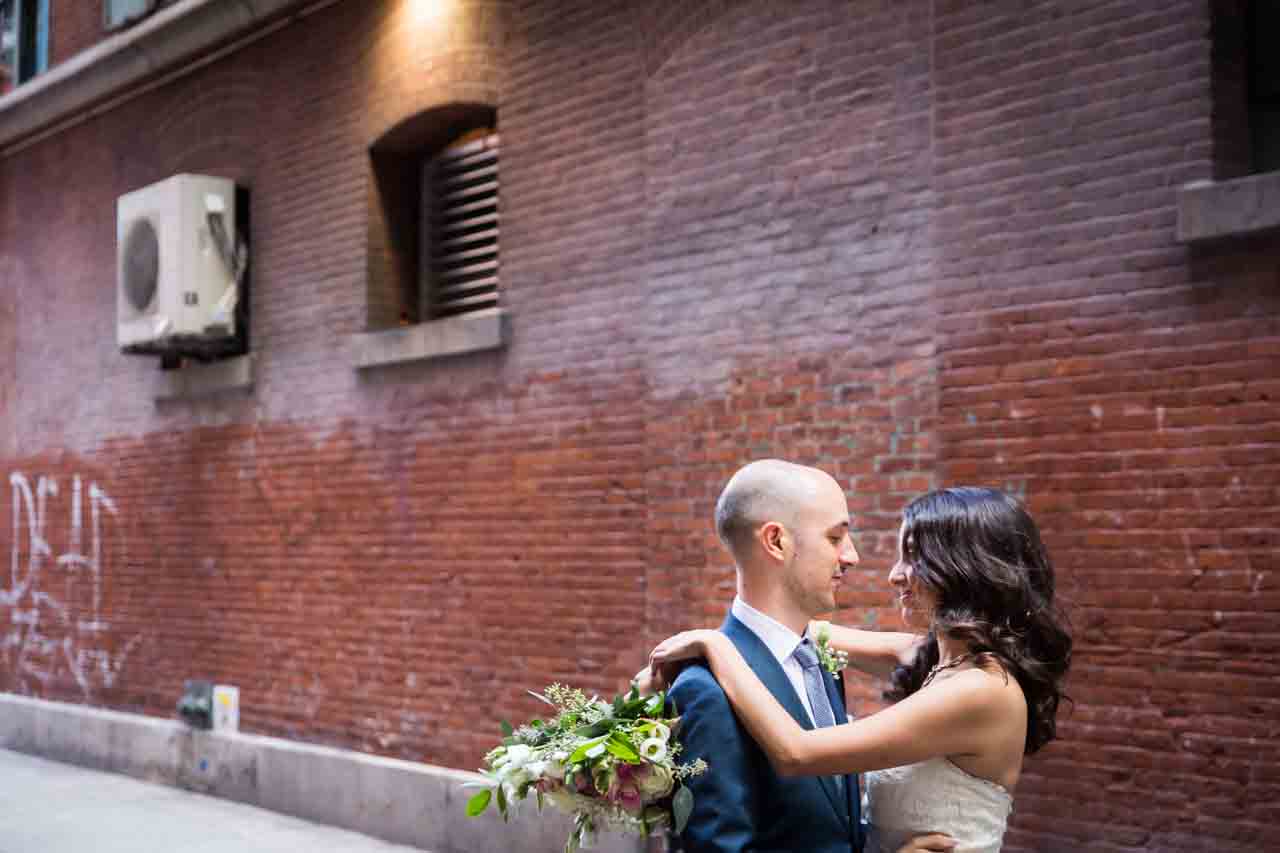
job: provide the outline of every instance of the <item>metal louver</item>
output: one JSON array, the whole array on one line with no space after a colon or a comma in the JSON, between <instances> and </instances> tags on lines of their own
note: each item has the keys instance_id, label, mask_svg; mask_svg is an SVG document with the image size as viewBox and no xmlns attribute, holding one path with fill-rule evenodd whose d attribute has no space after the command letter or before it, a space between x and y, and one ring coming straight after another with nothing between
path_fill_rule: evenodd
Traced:
<instances>
[{"instance_id":1,"label":"metal louver","mask_svg":"<svg viewBox=\"0 0 1280 853\"><path fill-rule=\"evenodd\" d=\"M495 133L445 149L432 163L429 196L432 202L430 248L431 285L430 306L431 314L438 317L468 312L496 306L498 301L499 247L498 173L499 136Z\"/></svg>"}]
</instances>

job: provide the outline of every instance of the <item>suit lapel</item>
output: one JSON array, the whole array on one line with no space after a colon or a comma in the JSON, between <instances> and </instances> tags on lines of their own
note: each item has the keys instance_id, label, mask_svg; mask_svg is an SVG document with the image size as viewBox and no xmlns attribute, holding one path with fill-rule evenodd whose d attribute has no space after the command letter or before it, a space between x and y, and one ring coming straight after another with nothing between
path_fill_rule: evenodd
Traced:
<instances>
[{"instance_id":1,"label":"suit lapel","mask_svg":"<svg viewBox=\"0 0 1280 853\"><path fill-rule=\"evenodd\" d=\"M773 654L759 637L731 613L720 630L728 636L745 660L771 693L804 730L813 730L814 726L791 682ZM847 801L842 803L832 776L818 776L817 780L837 814L848 824L849 818L849 807ZM840 701L838 706L833 691L833 683L824 670L824 682L838 721L844 721L844 702Z\"/></svg>"},{"instance_id":2,"label":"suit lapel","mask_svg":"<svg viewBox=\"0 0 1280 853\"><path fill-rule=\"evenodd\" d=\"M748 664L772 694L796 721L806 730L812 730L813 726L795 690L783 669L763 641L740 621L730 614L721 629L730 639Z\"/></svg>"}]
</instances>

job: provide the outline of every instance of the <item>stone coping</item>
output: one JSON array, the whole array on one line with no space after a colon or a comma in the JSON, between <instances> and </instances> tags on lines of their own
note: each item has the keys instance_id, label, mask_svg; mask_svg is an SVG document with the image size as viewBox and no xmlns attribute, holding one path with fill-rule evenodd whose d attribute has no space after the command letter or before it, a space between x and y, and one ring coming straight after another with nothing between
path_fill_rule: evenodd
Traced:
<instances>
[{"instance_id":1,"label":"stone coping","mask_svg":"<svg viewBox=\"0 0 1280 853\"><path fill-rule=\"evenodd\" d=\"M1178 192L1178 213L1177 234L1179 242L1190 243L1216 239L1252 235L1280 227L1280 170L1219 182L1203 181L1185 185Z\"/></svg>"},{"instance_id":2,"label":"stone coping","mask_svg":"<svg viewBox=\"0 0 1280 853\"><path fill-rule=\"evenodd\" d=\"M205 364L193 362L184 365L178 369L161 371L160 376L154 395L157 402L170 402L195 399L222 392L237 391L251 391L254 385L254 355L251 353Z\"/></svg>"},{"instance_id":3,"label":"stone coping","mask_svg":"<svg viewBox=\"0 0 1280 853\"><path fill-rule=\"evenodd\" d=\"M504 348L509 344L511 336L511 321L507 312L499 307L482 310L408 326L353 335L351 339L351 357L355 367L360 370Z\"/></svg>"}]
</instances>

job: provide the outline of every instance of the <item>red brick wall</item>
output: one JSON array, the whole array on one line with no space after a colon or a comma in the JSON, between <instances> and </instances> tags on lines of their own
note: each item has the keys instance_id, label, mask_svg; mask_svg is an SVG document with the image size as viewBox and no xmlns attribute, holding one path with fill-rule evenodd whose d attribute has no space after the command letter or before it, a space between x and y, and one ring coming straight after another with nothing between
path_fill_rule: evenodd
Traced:
<instances>
[{"instance_id":1,"label":"red brick wall","mask_svg":"<svg viewBox=\"0 0 1280 853\"><path fill-rule=\"evenodd\" d=\"M1078 704L1063 725L1065 740L1028 765L1012 841L1036 849L1243 849L1275 820L1279 753L1272 747L1280 717L1276 567L1280 511L1280 372L1280 291L1274 238L1194 251L1173 242L1177 186L1213 176L1207 9L1201 4L1137 14L1142 4L1110 4L1072 14L1026 14L1022 4L1002 4L1007 15L954 2L940 6L935 54L939 359L939 457L944 481L985 479L1024 493L1048 536L1074 616L1078 649L1069 690Z\"/></svg>"},{"instance_id":2,"label":"red brick wall","mask_svg":"<svg viewBox=\"0 0 1280 853\"><path fill-rule=\"evenodd\" d=\"M96 0L50 0L50 20L49 67L53 67L64 62L76 54L87 49L108 36L103 27L104 17L103 3Z\"/></svg>"},{"instance_id":3,"label":"red brick wall","mask_svg":"<svg viewBox=\"0 0 1280 853\"><path fill-rule=\"evenodd\" d=\"M185 677L240 684L245 729L463 767L474 766L503 718L536 712L523 690L557 679L608 692L638 667L652 641L680 626L718 622L732 593L732 572L708 520L719 485L744 459L773 454L822 465L847 484L864 562L840 602L850 622L893 625L885 583L899 506L938 483L987 482L1025 496L1042 524L1073 608L1078 650L1062 739L1028 762L1010 837L1010 850L1252 850L1277 816L1277 514L1280 509L1280 291L1273 238L1191 250L1173 241L1176 187L1215 172L1212 48L1208 4L1187 0L1153 14L1145 3L699 2L621 5L604 14L588 2L459 3L452 19L414 22L401 2L341 2L197 72L0 161L0 449L0 560L13 556L0 599L0 687L169 716ZM501 353L356 373L344 346L368 318L370 143L412 113L450 101L496 102L502 139L503 301L514 317L514 343ZM178 171L229 174L252 191L254 390L156 405L156 361L119 355L114 344L114 198ZM854 701L870 710L880 686L859 681Z\"/></svg>"}]
</instances>

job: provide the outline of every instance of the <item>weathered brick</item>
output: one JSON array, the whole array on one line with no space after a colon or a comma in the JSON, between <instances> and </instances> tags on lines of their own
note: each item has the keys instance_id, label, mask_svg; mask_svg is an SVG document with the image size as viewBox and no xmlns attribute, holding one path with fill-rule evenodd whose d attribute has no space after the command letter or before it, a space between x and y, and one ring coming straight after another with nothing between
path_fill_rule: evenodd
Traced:
<instances>
[{"instance_id":1,"label":"weathered brick","mask_svg":"<svg viewBox=\"0 0 1280 853\"><path fill-rule=\"evenodd\" d=\"M1140 3L731 3L715 0L622 5L606 14L583 0L460 1L438 33L418 31L400 2L338 3L0 160L0 456L14 476L1 520L24 484L43 496L52 558L102 545L98 591L32 548L24 507L0 549L17 557L4 589L26 596L0 611L0 631L18 639L0 665L4 688L169 716L182 680L199 675L240 684L246 729L470 768L493 741L497 719L537 712L523 689L560 679L605 693L623 683L666 632L721 620L734 576L709 524L719 486L745 458L782 455L828 468L848 490L863 562L838 596L841 620L898 628L884 580L895 554L898 510L914 494L945 482L992 483L1024 496L1040 522L1072 608L1078 649L1059 741L1027 762L1006 850L1246 850L1275 822L1277 632L1280 507L1280 305L1274 240L1187 250L1174 239L1176 185L1240 167L1211 43L1211 5L1182 0L1157 12ZM357 374L340 346L372 312L368 145L401 119L442 102L492 100L502 135L502 296L516 329L506 352ZM153 361L117 355L112 337L115 197L177 171L225 173L252 189L254 391L197 401L152 403ZM101 39L100 4L53 0L52 60L58 64ZM85 627L60 628L48 613L39 631L76 654L50 655L25 621L31 567ZM862 678L849 686L860 714L881 707L880 683Z\"/></svg>"}]
</instances>

